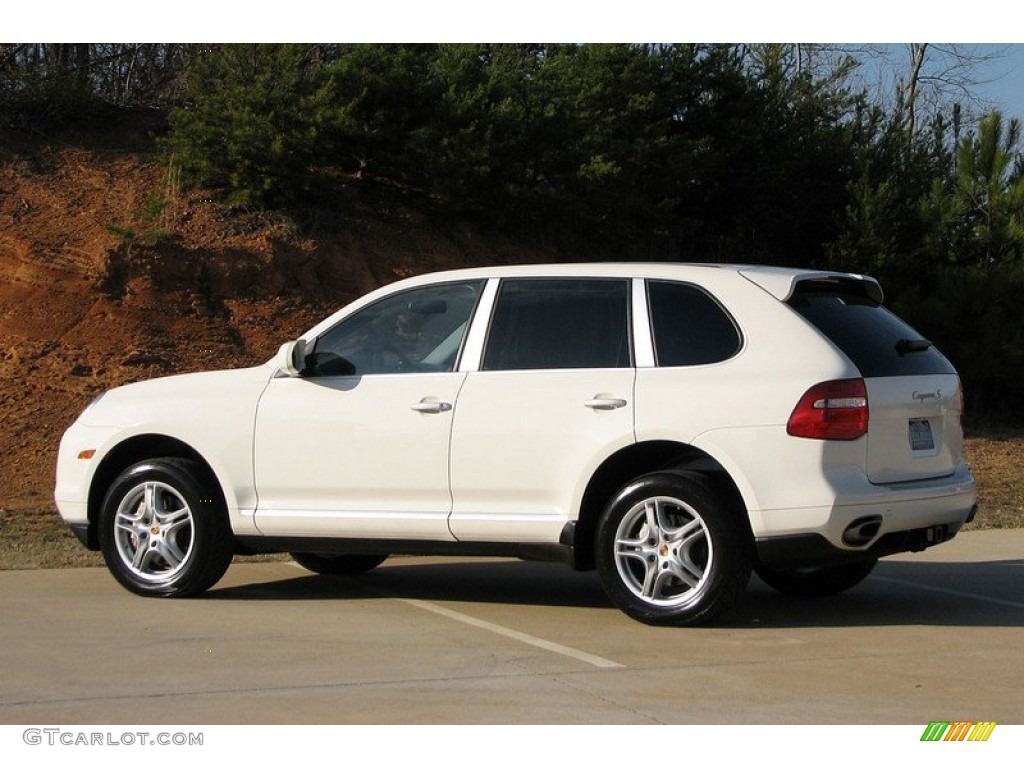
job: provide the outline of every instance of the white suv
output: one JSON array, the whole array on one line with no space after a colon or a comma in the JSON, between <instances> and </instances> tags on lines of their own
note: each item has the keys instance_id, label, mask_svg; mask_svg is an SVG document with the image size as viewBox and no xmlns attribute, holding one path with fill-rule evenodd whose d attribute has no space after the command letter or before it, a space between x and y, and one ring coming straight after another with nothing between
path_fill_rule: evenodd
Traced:
<instances>
[{"instance_id":1,"label":"white suv","mask_svg":"<svg viewBox=\"0 0 1024 768\"><path fill-rule=\"evenodd\" d=\"M281 349L274 360L255 368L169 377L121 387L96 398L62 438L55 497L62 515L86 546L101 550L116 580L139 595L188 596L205 591L222 577L234 553L286 551L318 574L353 574L369 570L394 553L510 556L561 560L578 569L596 568L611 600L629 615L647 623L694 624L721 614L745 588L752 568L772 587L794 594L831 594L860 583L881 555L921 549L951 538L976 510L975 483L962 458L961 389L955 369L930 343L881 306L882 292L875 280L858 275L743 266L660 264L599 264L461 270L408 279L366 295Z\"/></svg>"}]
</instances>

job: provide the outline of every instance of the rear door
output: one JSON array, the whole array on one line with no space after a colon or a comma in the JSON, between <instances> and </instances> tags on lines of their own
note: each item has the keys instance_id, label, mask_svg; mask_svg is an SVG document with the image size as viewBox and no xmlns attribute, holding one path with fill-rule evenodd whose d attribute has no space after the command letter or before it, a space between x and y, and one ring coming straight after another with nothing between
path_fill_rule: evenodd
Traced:
<instances>
[{"instance_id":1,"label":"rear door","mask_svg":"<svg viewBox=\"0 0 1024 768\"><path fill-rule=\"evenodd\" d=\"M869 410L866 471L871 483L887 484L946 476L954 472L962 457L961 398L960 381L952 364L921 335L871 297L861 283L830 278L826 280L809 280L799 283L788 303L844 352L859 369L867 387Z\"/></svg>"},{"instance_id":2,"label":"rear door","mask_svg":"<svg viewBox=\"0 0 1024 768\"><path fill-rule=\"evenodd\" d=\"M572 513L573 502L599 462L616 449L634 442L634 378L630 348L629 315L630 280L623 279L521 279L503 279L496 301L479 370L469 372L460 393L453 426L451 472L453 507L449 527L458 540L555 542Z\"/></svg>"}]
</instances>

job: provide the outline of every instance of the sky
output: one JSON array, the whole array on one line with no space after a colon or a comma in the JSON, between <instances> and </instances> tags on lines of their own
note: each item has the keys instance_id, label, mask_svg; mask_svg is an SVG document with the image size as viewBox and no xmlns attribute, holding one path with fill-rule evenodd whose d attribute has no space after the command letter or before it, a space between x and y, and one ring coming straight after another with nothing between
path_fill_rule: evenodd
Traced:
<instances>
[{"instance_id":1,"label":"sky","mask_svg":"<svg viewBox=\"0 0 1024 768\"><path fill-rule=\"evenodd\" d=\"M978 86L979 93L990 99L1007 117L1016 117L1024 121L1024 44L1003 45L990 46L1006 53L985 68L990 74L990 82ZM1024 29L1019 29L1023 34Z\"/></svg>"},{"instance_id":2,"label":"sky","mask_svg":"<svg viewBox=\"0 0 1024 768\"><path fill-rule=\"evenodd\" d=\"M862 0L852 3L823 3L819 0L627 0L375 0L371 2L308 0L249 0L244 5L203 0L176 0L159 13L149 12L135 0L91 0L87 3L18 3L4 9L0 37L7 40L45 39L54 42L90 42L132 40L139 42L329 42L333 41L418 42L643 42L662 41L703 42L835 41L868 40L885 44L904 40L951 39L963 42L1024 42L1024 10L1005 0Z\"/></svg>"},{"instance_id":3,"label":"sky","mask_svg":"<svg viewBox=\"0 0 1024 768\"><path fill-rule=\"evenodd\" d=\"M941 76L948 82L960 77L965 78L964 90L947 84L940 96L943 103L960 102L965 114L976 117L997 109L1007 118L1015 117L1024 121L1024 43L965 43L929 43L926 52L926 64L921 73L925 76ZM909 47L907 43L869 44L850 44L849 48L863 62L856 80L872 94L879 84L889 97L895 92L894 85L897 78L905 79L909 70ZM943 76L944 72L954 60L954 54L966 56L971 63L965 69Z\"/></svg>"}]
</instances>

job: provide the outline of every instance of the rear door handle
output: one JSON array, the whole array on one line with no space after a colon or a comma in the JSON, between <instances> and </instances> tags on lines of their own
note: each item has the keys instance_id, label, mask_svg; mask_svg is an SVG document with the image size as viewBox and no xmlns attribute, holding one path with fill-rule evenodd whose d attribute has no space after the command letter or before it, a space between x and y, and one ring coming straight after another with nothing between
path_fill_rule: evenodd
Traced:
<instances>
[{"instance_id":1,"label":"rear door handle","mask_svg":"<svg viewBox=\"0 0 1024 768\"><path fill-rule=\"evenodd\" d=\"M594 410L614 410L626 406L627 402L625 399L602 396L597 396L583 403L585 406Z\"/></svg>"},{"instance_id":2,"label":"rear door handle","mask_svg":"<svg viewBox=\"0 0 1024 768\"><path fill-rule=\"evenodd\" d=\"M451 403L434 400L429 400L425 398L423 400L411 406L412 410L422 413L434 414L451 411L453 407Z\"/></svg>"}]
</instances>

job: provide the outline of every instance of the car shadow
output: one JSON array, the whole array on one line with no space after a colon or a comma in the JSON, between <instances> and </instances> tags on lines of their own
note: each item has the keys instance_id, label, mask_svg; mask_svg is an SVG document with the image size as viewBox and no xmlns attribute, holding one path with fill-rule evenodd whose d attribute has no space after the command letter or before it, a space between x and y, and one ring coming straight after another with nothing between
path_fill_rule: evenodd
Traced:
<instances>
[{"instance_id":1,"label":"car shadow","mask_svg":"<svg viewBox=\"0 0 1024 768\"><path fill-rule=\"evenodd\" d=\"M590 608L612 608L594 572L576 572L561 564L494 560L415 563L405 564L399 556L372 571L358 576L321 576L298 569L299 576L278 581L215 589L207 593L207 598L241 600L290 600L371 599L385 597L450 602L499 603Z\"/></svg>"},{"instance_id":2,"label":"car shadow","mask_svg":"<svg viewBox=\"0 0 1024 768\"><path fill-rule=\"evenodd\" d=\"M1023 559L979 562L930 562L882 561L865 581L845 593L822 598L797 598L778 593L753 576L745 594L718 626L810 627L904 626L997 627L1024 627L1024 563Z\"/></svg>"},{"instance_id":3,"label":"car shadow","mask_svg":"<svg viewBox=\"0 0 1024 768\"><path fill-rule=\"evenodd\" d=\"M775 592L754 576L736 605L713 626L725 628L897 626L908 625L941 626L1024 627L1024 559L1001 561L949 563L882 561L865 581L845 593L823 598L795 598ZM614 610L594 572L575 572L559 564L514 561L459 561L436 563L405 563L397 557L373 571L357 576L321 576L313 574L211 590L205 599L246 601L361 600L391 598L457 603L483 603Z\"/></svg>"}]
</instances>

